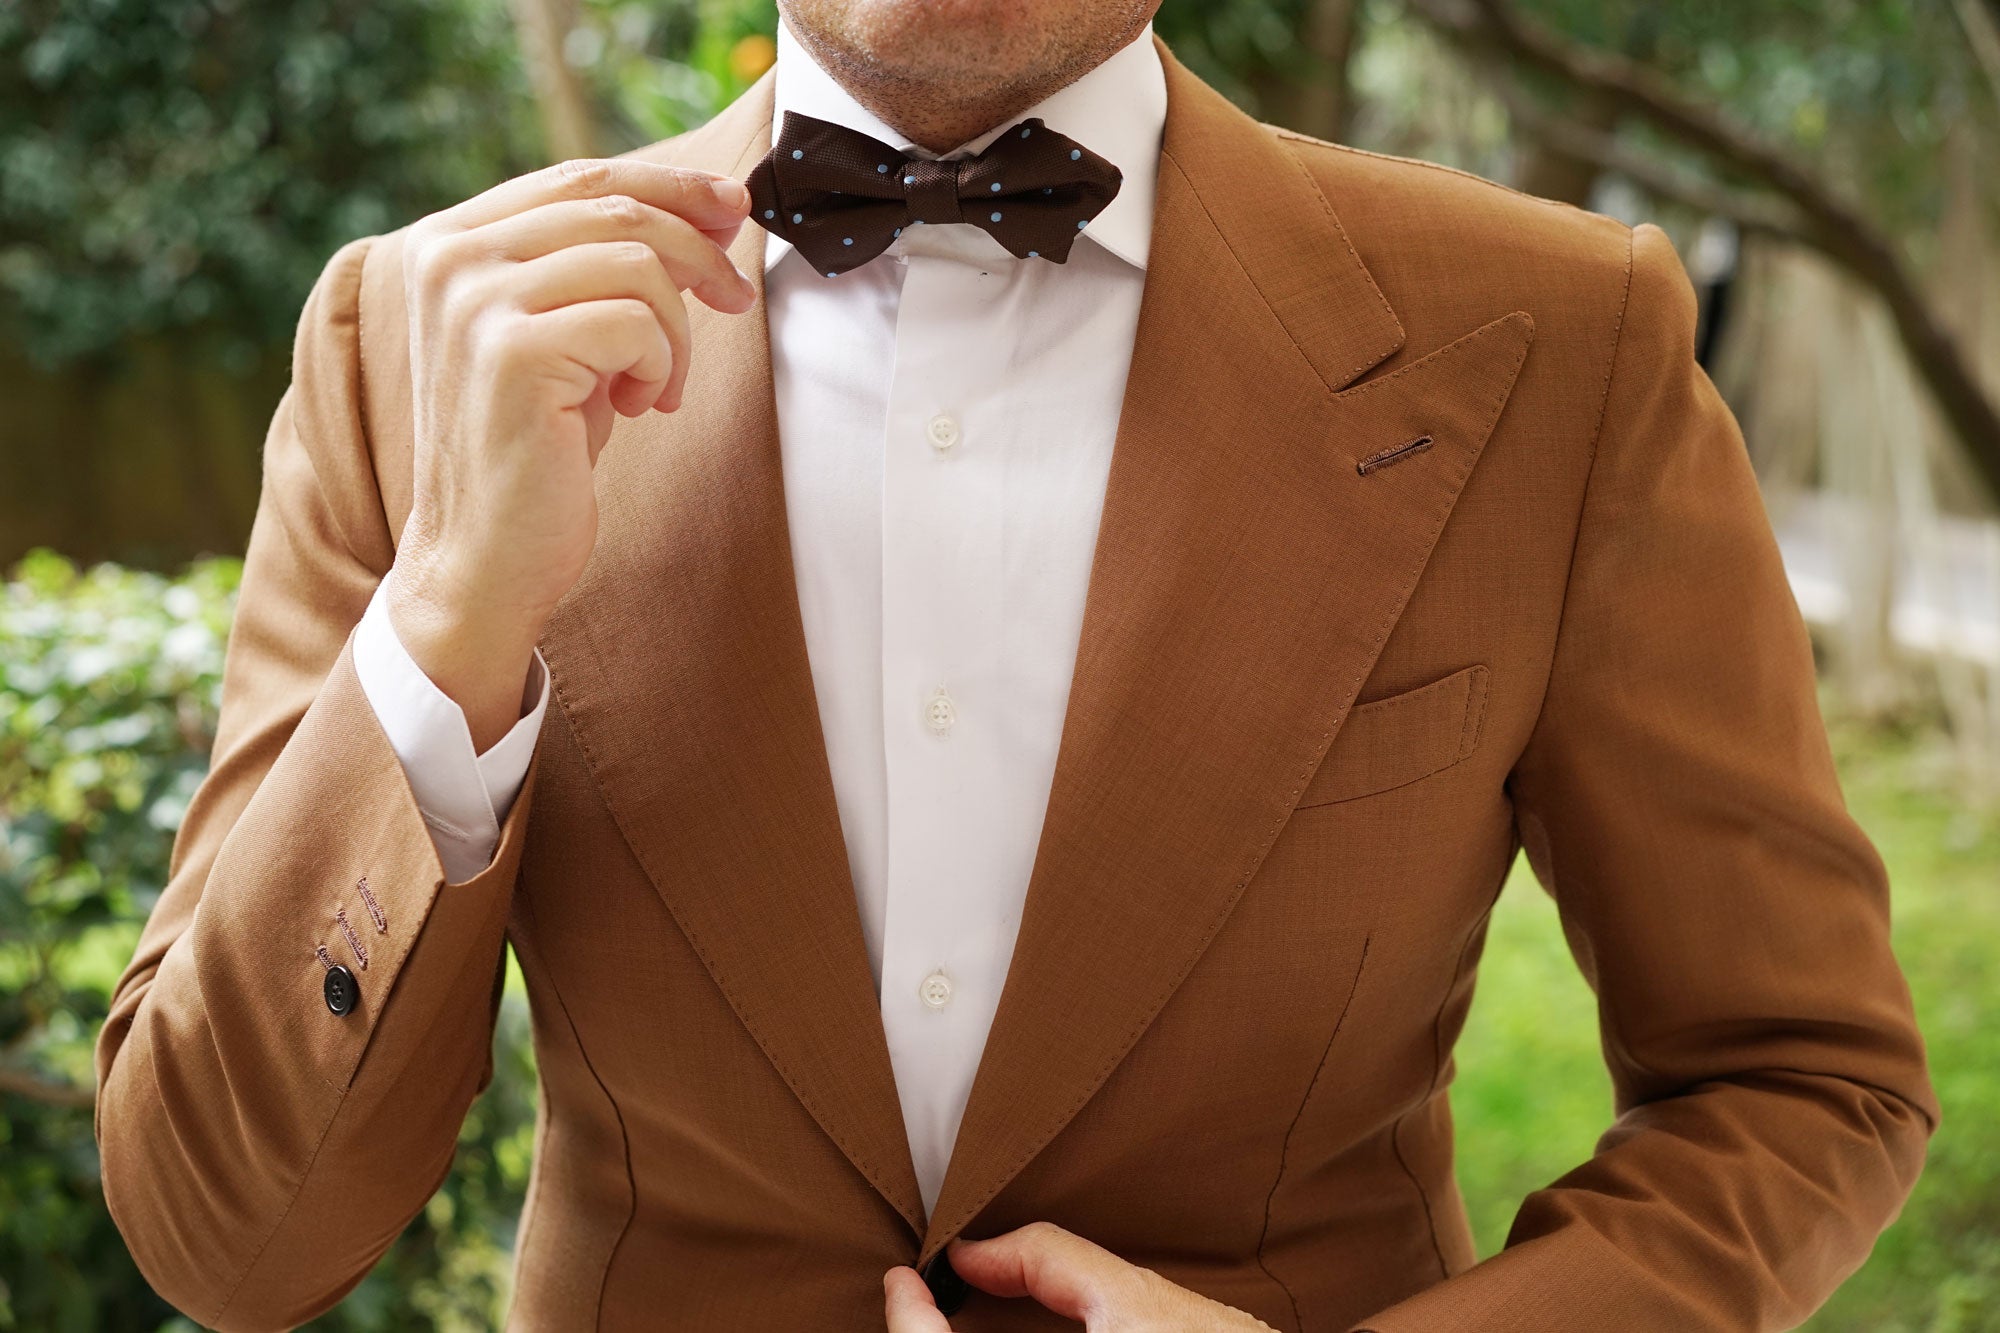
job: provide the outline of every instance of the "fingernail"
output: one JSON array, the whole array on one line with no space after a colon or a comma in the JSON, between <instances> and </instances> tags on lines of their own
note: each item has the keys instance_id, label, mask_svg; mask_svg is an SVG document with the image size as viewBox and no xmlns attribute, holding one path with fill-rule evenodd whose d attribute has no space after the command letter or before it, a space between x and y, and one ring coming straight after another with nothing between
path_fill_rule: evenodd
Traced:
<instances>
[{"instance_id":1,"label":"fingernail","mask_svg":"<svg viewBox=\"0 0 2000 1333\"><path fill-rule=\"evenodd\" d=\"M716 198L724 204L737 209L747 208L749 201L749 192L744 184L734 179L722 178L712 182L712 190Z\"/></svg>"}]
</instances>

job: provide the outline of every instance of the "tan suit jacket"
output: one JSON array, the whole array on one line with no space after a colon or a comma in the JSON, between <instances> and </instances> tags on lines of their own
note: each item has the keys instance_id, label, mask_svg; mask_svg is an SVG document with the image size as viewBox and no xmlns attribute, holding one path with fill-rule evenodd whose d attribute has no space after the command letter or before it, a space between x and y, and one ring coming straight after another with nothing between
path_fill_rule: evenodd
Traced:
<instances>
[{"instance_id":1,"label":"tan suit jacket","mask_svg":"<svg viewBox=\"0 0 2000 1333\"><path fill-rule=\"evenodd\" d=\"M555 701L491 870L448 888L402 773L356 682L347 643L409 512L413 441L399 235L354 241L330 261L301 318L291 387L272 423L211 771L100 1042L98 1123L108 1201L146 1276L194 1317L229 1330L280 1327L328 1308L383 1252L446 1174L463 1112L487 1079L504 940L522 963L543 1092L511 1321L519 1329L880 1329L884 1269L1045 1218L1281 1329L1393 1333L1771 1329L1797 1322L1861 1262L1914 1183L1938 1114L1905 984L1889 949L1884 866L1844 809L1815 700L1813 660L1736 426L1692 357L1695 299L1664 234L1523 196L1450 170L1336 147L1253 122L1163 51L1170 89L1150 264L1057 771L1012 965L934 1216L920 1208L831 788L793 585L764 319L695 309L686 408L621 424L597 469L602 522L592 563L546 630ZM1520 846L1559 903L1570 946L1596 990L1618 1115L1590 1160L1525 1200L1504 1253L1478 1264L1453 1174L1448 1086L1491 906ZM770 143L769 75L713 121L644 155L740 176ZM974 1294L953 1325L977 1333L1074 1327L1035 1306ZM362 999L344 1018L323 1003L320 946L355 971ZM731 253L756 277L763 232L746 224Z\"/></svg>"}]
</instances>

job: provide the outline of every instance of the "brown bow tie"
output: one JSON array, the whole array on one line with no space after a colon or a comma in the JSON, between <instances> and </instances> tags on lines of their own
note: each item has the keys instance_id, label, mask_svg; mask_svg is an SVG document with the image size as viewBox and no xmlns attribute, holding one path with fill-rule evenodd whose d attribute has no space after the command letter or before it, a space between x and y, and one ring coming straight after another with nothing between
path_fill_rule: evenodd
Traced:
<instances>
[{"instance_id":1,"label":"brown bow tie","mask_svg":"<svg viewBox=\"0 0 2000 1333\"><path fill-rule=\"evenodd\" d=\"M747 177L754 221L789 242L822 273L835 277L875 258L909 224L967 222L984 229L1016 256L1064 262L1079 231L1116 196L1123 177L1114 165L1033 117L1009 127L976 156L948 161L907 157L878 139L834 123L787 111L780 137Z\"/></svg>"}]
</instances>

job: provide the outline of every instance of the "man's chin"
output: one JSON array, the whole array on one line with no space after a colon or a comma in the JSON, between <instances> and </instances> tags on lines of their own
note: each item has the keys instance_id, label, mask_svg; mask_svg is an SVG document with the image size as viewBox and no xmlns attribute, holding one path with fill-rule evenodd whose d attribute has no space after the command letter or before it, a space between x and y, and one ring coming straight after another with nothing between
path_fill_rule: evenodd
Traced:
<instances>
[{"instance_id":1,"label":"man's chin","mask_svg":"<svg viewBox=\"0 0 2000 1333\"><path fill-rule=\"evenodd\" d=\"M1063 80L1067 67L1103 58L1106 42L1123 29L1126 14L1130 0L1083 4L1060 0L787 0L783 11L796 36L825 63L836 63L844 74L887 88L929 86L956 102L980 101L1025 86Z\"/></svg>"}]
</instances>

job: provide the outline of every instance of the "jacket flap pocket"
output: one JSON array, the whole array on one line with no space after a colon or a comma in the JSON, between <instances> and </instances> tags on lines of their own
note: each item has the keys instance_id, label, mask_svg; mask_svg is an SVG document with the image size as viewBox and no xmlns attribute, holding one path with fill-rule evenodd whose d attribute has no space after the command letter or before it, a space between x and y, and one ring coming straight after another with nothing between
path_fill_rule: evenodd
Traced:
<instances>
[{"instance_id":1,"label":"jacket flap pocket","mask_svg":"<svg viewBox=\"0 0 2000 1333\"><path fill-rule=\"evenodd\" d=\"M1296 803L1299 808L1348 800L1406 785L1451 766L1468 756L1477 744L1485 703L1488 668L1475 664L1422 687L1352 707L1320 766Z\"/></svg>"}]
</instances>

